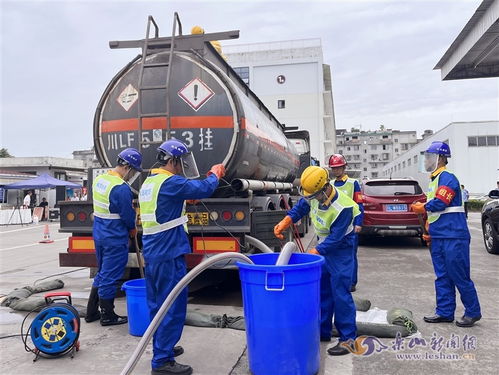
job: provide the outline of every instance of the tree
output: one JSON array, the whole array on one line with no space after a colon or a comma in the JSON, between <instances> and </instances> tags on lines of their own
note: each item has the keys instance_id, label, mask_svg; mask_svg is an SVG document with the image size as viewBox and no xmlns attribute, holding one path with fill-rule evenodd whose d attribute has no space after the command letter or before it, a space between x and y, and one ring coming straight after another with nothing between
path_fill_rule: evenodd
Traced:
<instances>
[{"instance_id":1,"label":"tree","mask_svg":"<svg viewBox=\"0 0 499 375\"><path fill-rule=\"evenodd\" d=\"M14 156L10 154L6 148L1 148L0 151L0 158L9 158Z\"/></svg>"},{"instance_id":2,"label":"tree","mask_svg":"<svg viewBox=\"0 0 499 375\"><path fill-rule=\"evenodd\" d=\"M385 129L385 127L382 123L379 128L380 131L384 131Z\"/></svg>"}]
</instances>

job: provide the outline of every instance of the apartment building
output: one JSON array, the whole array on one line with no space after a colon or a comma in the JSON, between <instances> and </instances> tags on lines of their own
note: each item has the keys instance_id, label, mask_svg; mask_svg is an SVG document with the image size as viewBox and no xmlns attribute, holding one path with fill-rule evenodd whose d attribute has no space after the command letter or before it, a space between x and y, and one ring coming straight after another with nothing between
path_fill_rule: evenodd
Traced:
<instances>
[{"instance_id":1,"label":"apartment building","mask_svg":"<svg viewBox=\"0 0 499 375\"><path fill-rule=\"evenodd\" d=\"M363 131L354 128L349 131L345 129L338 129L336 132L336 147L339 153L344 155L349 165L349 169L360 171L360 179L375 178L381 178L381 172L384 166L407 151L418 143L416 131L404 131L388 129L382 129L374 131Z\"/></svg>"}]
</instances>

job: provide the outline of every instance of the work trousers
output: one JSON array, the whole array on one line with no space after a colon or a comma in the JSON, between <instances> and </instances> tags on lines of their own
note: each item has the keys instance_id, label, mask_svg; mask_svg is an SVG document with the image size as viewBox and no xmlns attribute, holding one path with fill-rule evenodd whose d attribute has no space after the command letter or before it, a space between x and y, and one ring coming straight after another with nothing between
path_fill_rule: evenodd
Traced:
<instances>
[{"instance_id":1,"label":"work trousers","mask_svg":"<svg viewBox=\"0 0 499 375\"><path fill-rule=\"evenodd\" d=\"M340 336L340 341L345 341L356 338L356 308L350 290L352 279L353 266L354 262L352 250L352 249L335 250L330 254L325 257L325 263L322 269L321 284L321 329L320 327L321 338L330 338L332 333L333 315L334 317L334 324Z\"/></svg>"},{"instance_id":2,"label":"work trousers","mask_svg":"<svg viewBox=\"0 0 499 375\"><path fill-rule=\"evenodd\" d=\"M114 299L116 294L117 282L123 275L128 259L128 244L108 246L105 242L95 241L95 246L98 270L93 282L93 287L98 287L98 294L100 299Z\"/></svg>"},{"instance_id":3,"label":"work trousers","mask_svg":"<svg viewBox=\"0 0 499 375\"><path fill-rule=\"evenodd\" d=\"M436 298L436 314L449 319L453 319L456 306L456 295L455 288L459 291L461 300L465 308L465 315L469 317L477 317L481 316L480 306L477 293L473 282L470 277L470 239L450 239L432 238L431 247L431 255L436 278L435 282Z\"/></svg>"},{"instance_id":4,"label":"work trousers","mask_svg":"<svg viewBox=\"0 0 499 375\"><path fill-rule=\"evenodd\" d=\"M357 255L359 240L359 235L356 233L354 233L354 250L353 255L354 259L352 277L352 285L356 285L358 281L358 262Z\"/></svg>"},{"instance_id":5,"label":"work trousers","mask_svg":"<svg viewBox=\"0 0 499 375\"><path fill-rule=\"evenodd\" d=\"M156 263L146 263L145 273L147 301L151 319L152 320L169 294L186 273L186 267L184 255L180 255L172 260ZM187 287L180 294L168 311L153 337L153 357L151 363L153 369L157 369L167 362L174 360L173 348L177 344L181 337L186 316L187 304Z\"/></svg>"}]
</instances>

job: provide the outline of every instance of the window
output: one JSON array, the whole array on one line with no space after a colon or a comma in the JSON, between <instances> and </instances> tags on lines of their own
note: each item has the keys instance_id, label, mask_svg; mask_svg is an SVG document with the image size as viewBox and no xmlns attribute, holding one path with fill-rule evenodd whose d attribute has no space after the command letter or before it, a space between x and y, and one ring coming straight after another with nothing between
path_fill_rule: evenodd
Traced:
<instances>
[{"instance_id":1,"label":"window","mask_svg":"<svg viewBox=\"0 0 499 375\"><path fill-rule=\"evenodd\" d=\"M370 146L371 150L376 150L377 148L377 146L376 145L372 145Z\"/></svg>"},{"instance_id":2,"label":"window","mask_svg":"<svg viewBox=\"0 0 499 375\"><path fill-rule=\"evenodd\" d=\"M365 167L364 166L363 171L367 171L367 168Z\"/></svg>"},{"instance_id":3,"label":"window","mask_svg":"<svg viewBox=\"0 0 499 375\"><path fill-rule=\"evenodd\" d=\"M387 146L385 145L383 145L382 148L383 150L387 150Z\"/></svg>"},{"instance_id":4,"label":"window","mask_svg":"<svg viewBox=\"0 0 499 375\"><path fill-rule=\"evenodd\" d=\"M363 162L366 163L367 161L366 157L365 159L364 157Z\"/></svg>"},{"instance_id":5,"label":"window","mask_svg":"<svg viewBox=\"0 0 499 375\"><path fill-rule=\"evenodd\" d=\"M417 182L413 181L382 181L384 182L376 181L366 182L364 185L364 194L372 196L379 196L402 195L417 195L423 193L421 188Z\"/></svg>"},{"instance_id":6,"label":"window","mask_svg":"<svg viewBox=\"0 0 499 375\"><path fill-rule=\"evenodd\" d=\"M402 168L406 169L404 168L406 168L406 163L404 160L402 163Z\"/></svg>"},{"instance_id":7,"label":"window","mask_svg":"<svg viewBox=\"0 0 499 375\"><path fill-rule=\"evenodd\" d=\"M388 139L388 135L384 135L383 134L382 139Z\"/></svg>"},{"instance_id":8,"label":"window","mask_svg":"<svg viewBox=\"0 0 499 375\"><path fill-rule=\"evenodd\" d=\"M284 109L285 107L285 100L278 100L278 105L277 103L278 109Z\"/></svg>"},{"instance_id":9,"label":"window","mask_svg":"<svg viewBox=\"0 0 499 375\"><path fill-rule=\"evenodd\" d=\"M234 70L243 81L248 85L249 85L249 67L235 67Z\"/></svg>"},{"instance_id":10,"label":"window","mask_svg":"<svg viewBox=\"0 0 499 375\"><path fill-rule=\"evenodd\" d=\"M372 166L373 168L377 168L377 163L373 163Z\"/></svg>"},{"instance_id":11,"label":"window","mask_svg":"<svg viewBox=\"0 0 499 375\"><path fill-rule=\"evenodd\" d=\"M352 140L354 140L358 139L358 136L352 136Z\"/></svg>"},{"instance_id":12,"label":"window","mask_svg":"<svg viewBox=\"0 0 499 375\"><path fill-rule=\"evenodd\" d=\"M416 154L413 158L414 164L417 164L418 158L418 157Z\"/></svg>"},{"instance_id":13,"label":"window","mask_svg":"<svg viewBox=\"0 0 499 375\"><path fill-rule=\"evenodd\" d=\"M373 178L377 178L378 176L378 172L373 172L371 173L372 177Z\"/></svg>"},{"instance_id":14,"label":"window","mask_svg":"<svg viewBox=\"0 0 499 375\"><path fill-rule=\"evenodd\" d=\"M408 144L404 143L402 145L401 143L402 150L408 150L409 149Z\"/></svg>"},{"instance_id":15,"label":"window","mask_svg":"<svg viewBox=\"0 0 499 375\"><path fill-rule=\"evenodd\" d=\"M365 148L364 151L365 155L367 152L367 150Z\"/></svg>"},{"instance_id":16,"label":"window","mask_svg":"<svg viewBox=\"0 0 499 375\"><path fill-rule=\"evenodd\" d=\"M395 143L398 143L398 139L396 137L394 140Z\"/></svg>"},{"instance_id":17,"label":"window","mask_svg":"<svg viewBox=\"0 0 499 375\"><path fill-rule=\"evenodd\" d=\"M389 160L389 154L387 153L383 153L382 156L383 160Z\"/></svg>"},{"instance_id":18,"label":"window","mask_svg":"<svg viewBox=\"0 0 499 375\"><path fill-rule=\"evenodd\" d=\"M347 147L347 151L350 151L351 149L351 147Z\"/></svg>"},{"instance_id":19,"label":"window","mask_svg":"<svg viewBox=\"0 0 499 375\"><path fill-rule=\"evenodd\" d=\"M411 166L411 164L412 160L410 159L407 160L407 165L410 166Z\"/></svg>"},{"instance_id":20,"label":"window","mask_svg":"<svg viewBox=\"0 0 499 375\"><path fill-rule=\"evenodd\" d=\"M395 148L395 152L398 153L399 151L399 149L397 148Z\"/></svg>"},{"instance_id":21,"label":"window","mask_svg":"<svg viewBox=\"0 0 499 375\"><path fill-rule=\"evenodd\" d=\"M354 146L353 149L354 151L358 151L360 148L360 146Z\"/></svg>"},{"instance_id":22,"label":"window","mask_svg":"<svg viewBox=\"0 0 499 375\"><path fill-rule=\"evenodd\" d=\"M338 151L340 155L341 153L343 156L343 150L340 150Z\"/></svg>"},{"instance_id":23,"label":"window","mask_svg":"<svg viewBox=\"0 0 499 375\"><path fill-rule=\"evenodd\" d=\"M471 147L477 147L494 146L498 146L499 144L499 136L491 135L489 136L469 136L468 139L468 146Z\"/></svg>"}]
</instances>

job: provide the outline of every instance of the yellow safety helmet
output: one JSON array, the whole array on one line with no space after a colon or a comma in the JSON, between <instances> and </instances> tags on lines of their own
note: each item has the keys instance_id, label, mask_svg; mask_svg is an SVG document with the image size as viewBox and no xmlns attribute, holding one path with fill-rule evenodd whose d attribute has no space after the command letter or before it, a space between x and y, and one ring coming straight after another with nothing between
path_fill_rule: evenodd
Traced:
<instances>
[{"instance_id":1,"label":"yellow safety helmet","mask_svg":"<svg viewBox=\"0 0 499 375\"><path fill-rule=\"evenodd\" d=\"M329 174L327 170L323 168L316 166L308 166L303 172L300 179L300 193L303 197L311 199L319 192L323 190L323 189L329 181Z\"/></svg>"},{"instance_id":2,"label":"yellow safety helmet","mask_svg":"<svg viewBox=\"0 0 499 375\"><path fill-rule=\"evenodd\" d=\"M191 34L194 35L203 34L205 33L204 29L200 26L196 25L197 26L193 26L191 30Z\"/></svg>"}]
</instances>

